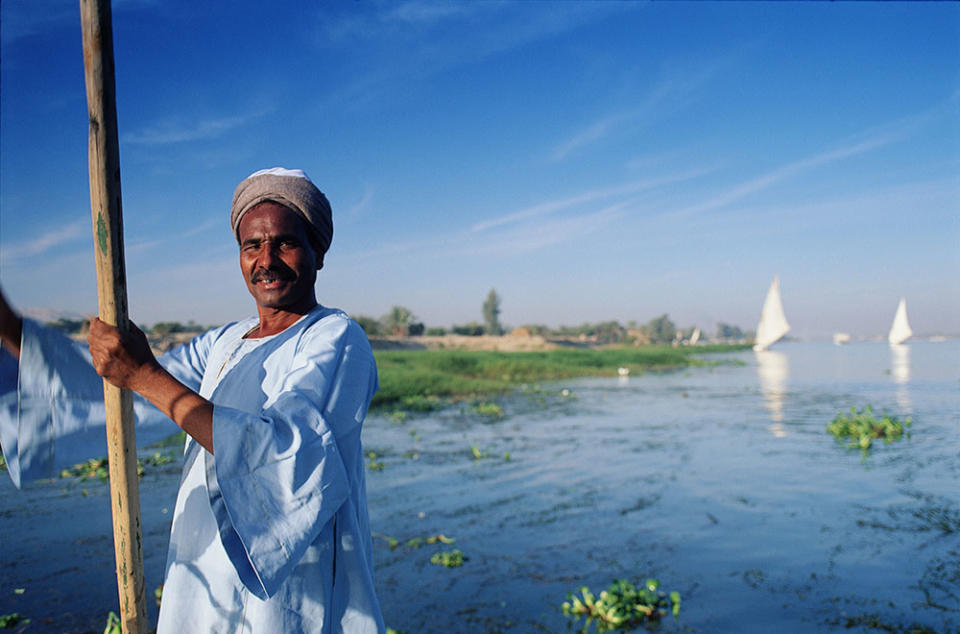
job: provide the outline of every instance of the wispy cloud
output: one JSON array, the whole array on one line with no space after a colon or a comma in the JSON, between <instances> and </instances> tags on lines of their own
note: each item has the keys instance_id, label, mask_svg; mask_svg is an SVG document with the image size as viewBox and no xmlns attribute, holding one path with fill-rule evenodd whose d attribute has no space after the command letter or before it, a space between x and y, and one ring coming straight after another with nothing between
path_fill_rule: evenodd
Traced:
<instances>
[{"instance_id":1,"label":"wispy cloud","mask_svg":"<svg viewBox=\"0 0 960 634\"><path fill-rule=\"evenodd\" d=\"M352 205L343 212L343 215L348 218L352 218L361 215L369 209L374 197L373 189L369 185L365 185L361 199Z\"/></svg>"},{"instance_id":2,"label":"wispy cloud","mask_svg":"<svg viewBox=\"0 0 960 634\"><path fill-rule=\"evenodd\" d=\"M215 227L221 226L222 227L227 225L224 219L225 218L217 217L209 220L182 234L180 237L191 237L209 230Z\"/></svg>"},{"instance_id":3,"label":"wispy cloud","mask_svg":"<svg viewBox=\"0 0 960 634\"><path fill-rule=\"evenodd\" d=\"M618 124L635 116L631 113L622 113L618 115L613 115L594 122L557 146L551 154L551 160L560 161L577 150L598 141L607 136Z\"/></svg>"},{"instance_id":4,"label":"wispy cloud","mask_svg":"<svg viewBox=\"0 0 960 634\"><path fill-rule=\"evenodd\" d=\"M406 242L391 241L387 244L349 253L338 254L338 258L361 262L379 261L407 256L443 258L489 254L508 256L527 253L581 238L585 235L597 231L623 217L635 200L624 200L595 209L562 218L556 218L530 223L500 223L490 227L482 240L478 240L474 230L456 231L443 235L420 238Z\"/></svg>"},{"instance_id":5,"label":"wispy cloud","mask_svg":"<svg viewBox=\"0 0 960 634\"><path fill-rule=\"evenodd\" d=\"M634 194L640 191L655 188L667 184L689 180L697 177L709 171L702 169L694 169L653 179L633 182L614 187L592 190L564 198L548 201L499 217L477 223L471 227L471 231L476 232L508 224L515 223L550 214L576 206L614 197Z\"/></svg>"},{"instance_id":6,"label":"wispy cloud","mask_svg":"<svg viewBox=\"0 0 960 634\"><path fill-rule=\"evenodd\" d=\"M702 91L704 85L730 63L730 58L720 58L693 72L672 71L672 75L656 84L638 106L603 116L587 125L559 143L550 154L550 161L561 161L577 151L615 134L631 132L652 122L664 112L674 112L679 108L695 99Z\"/></svg>"},{"instance_id":7,"label":"wispy cloud","mask_svg":"<svg viewBox=\"0 0 960 634\"><path fill-rule=\"evenodd\" d=\"M432 2L421 0L409 1L390 8L381 15L385 21L396 21L409 24L432 24L454 18L466 17L483 7L474 7L475 3Z\"/></svg>"},{"instance_id":8,"label":"wispy cloud","mask_svg":"<svg viewBox=\"0 0 960 634\"><path fill-rule=\"evenodd\" d=\"M87 219L75 221L46 233L27 242L13 245L3 249L2 254L5 259L16 259L44 254L55 248L91 235L91 222Z\"/></svg>"},{"instance_id":9,"label":"wispy cloud","mask_svg":"<svg viewBox=\"0 0 960 634\"><path fill-rule=\"evenodd\" d=\"M897 134L885 134L858 141L818 154L801 159L734 186L699 203L671 212L671 215L689 215L727 206L797 175L807 170L829 164L885 146L899 138Z\"/></svg>"},{"instance_id":10,"label":"wispy cloud","mask_svg":"<svg viewBox=\"0 0 960 634\"><path fill-rule=\"evenodd\" d=\"M323 15L318 23L317 40L319 46L350 47L351 51L366 51L360 57L368 57L363 70L354 74L352 84L343 87L334 98L345 101L368 100L390 90L400 81L405 85L446 72L457 67L478 62L532 43L548 39L625 9L617 3L563 3L548 11L530 11L523 3L503 2L480 2L452 3L417 0L395 6L389 3L374 5L376 9L365 13L345 12L338 16Z\"/></svg>"},{"instance_id":11,"label":"wispy cloud","mask_svg":"<svg viewBox=\"0 0 960 634\"><path fill-rule=\"evenodd\" d=\"M589 234L597 231L623 217L633 201L623 201L592 212L534 224L527 224L504 228L481 242L473 239L463 245L457 252L470 255L485 254L495 254L503 256L510 256L523 254L579 239Z\"/></svg>"},{"instance_id":12,"label":"wispy cloud","mask_svg":"<svg viewBox=\"0 0 960 634\"><path fill-rule=\"evenodd\" d=\"M186 142L216 137L243 125L262 114L258 112L253 114L233 116L209 119L195 122L185 122L181 120L171 120L158 123L136 132L128 133L122 136L122 141L128 144L141 145L162 145Z\"/></svg>"},{"instance_id":13,"label":"wispy cloud","mask_svg":"<svg viewBox=\"0 0 960 634\"><path fill-rule=\"evenodd\" d=\"M165 240L159 239L149 240L135 242L124 245L125 255L131 255L144 253L157 246L165 243Z\"/></svg>"}]
</instances>

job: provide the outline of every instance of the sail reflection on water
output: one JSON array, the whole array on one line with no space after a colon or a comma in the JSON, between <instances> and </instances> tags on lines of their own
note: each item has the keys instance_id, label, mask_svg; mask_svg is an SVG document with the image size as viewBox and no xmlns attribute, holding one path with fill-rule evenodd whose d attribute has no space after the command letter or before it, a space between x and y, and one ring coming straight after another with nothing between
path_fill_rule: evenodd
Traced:
<instances>
[{"instance_id":1,"label":"sail reflection on water","mask_svg":"<svg viewBox=\"0 0 960 634\"><path fill-rule=\"evenodd\" d=\"M774 424L767 428L777 437L785 436L786 432L782 425L784 404L786 398L787 382L789 374L788 356L783 352L768 350L755 352L760 387L766 407Z\"/></svg>"},{"instance_id":2,"label":"sail reflection on water","mask_svg":"<svg viewBox=\"0 0 960 634\"><path fill-rule=\"evenodd\" d=\"M891 374L893 381L897 384L896 399L898 405L902 412L906 414L912 413L912 404L909 392L909 384L911 376L910 351L910 347L902 344L890 345L891 357Z\"/></svg>"}]
</instances>

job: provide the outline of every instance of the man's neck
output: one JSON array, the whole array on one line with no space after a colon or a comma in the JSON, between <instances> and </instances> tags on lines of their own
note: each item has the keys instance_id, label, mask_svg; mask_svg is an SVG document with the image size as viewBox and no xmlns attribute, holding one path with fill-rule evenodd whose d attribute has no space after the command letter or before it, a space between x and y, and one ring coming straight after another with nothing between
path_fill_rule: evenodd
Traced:
<instances>
[{"instance_id":1,"label":"man's neck","mask_svg":"<svg viewBox=\"0 0 960 634\"><path fill-rule=\"evenodd\" d=\"M261 338L277 334L287 329L318 305L315 299L312 303L299 307L285 309L264 307L258 306L259 325L246 338Z\"/></svg>"}]
</instances>

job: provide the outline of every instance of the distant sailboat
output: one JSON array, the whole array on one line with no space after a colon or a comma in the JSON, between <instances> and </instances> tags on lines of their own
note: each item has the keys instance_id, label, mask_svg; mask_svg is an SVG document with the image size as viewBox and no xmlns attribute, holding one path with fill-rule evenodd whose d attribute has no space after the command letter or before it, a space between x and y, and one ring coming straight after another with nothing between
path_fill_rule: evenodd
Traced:
<instances>
[{"instance_id":1,"label":"distant sailboat","mask_svg":"<svg viewBox=\"0 0 960 634\"><path fill-rule=\"evenodd\" d=\"M760 321L757 328L754 350L760 351L768 349L771 345L783 337L790 329L783 310L780 294L778 277L775 276L768 291L762 310Z\"/></svg>"},{"instance_id":2,"label":"distant sailboat","mask_svg":"<svg viewBox=\"0 0 960 634\"><path fill-rule=\"evenodd\" d=\"M699 340L701 336L701 330L696 326L691 336L689 341L689 345L695 345Z\"/></svg>"},{"instance_id":3,"label":"distant sailboat","mask_svg":"<svg viewBox=\"0 0 960 634\"><path fill-rule=\"evenodd\" d=\"M902 343L912 336L913 332L909 324L907 316L905 299L901 298L888 336L888 340L891 345L897 345Z\"/></svg>"},{"instance_id":4,"label":"distant sailboat","mask_svg":"<svg viewBox=\"0 0 960 634\"><path fill-rule=\"evenodd\" d=\"M833 334L833 343L836 345L843 345L849 343L851 339L850 333L838 332Z\"/></svg>"}]
</instances>

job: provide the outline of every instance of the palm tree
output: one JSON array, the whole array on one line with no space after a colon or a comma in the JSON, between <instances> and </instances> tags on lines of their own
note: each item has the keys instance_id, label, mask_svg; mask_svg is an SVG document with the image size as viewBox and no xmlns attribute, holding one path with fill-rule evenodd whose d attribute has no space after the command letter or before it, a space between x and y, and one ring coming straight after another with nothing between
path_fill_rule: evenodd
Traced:
<instances>
[{"instance_id":1,"label":"palm tree","mask_svg":"<svg viewBox=\"0 0 960 634\"><path fill-rule=\"evenodd\" d=\"M395 336L406 336L408 331L408 326L414 320L414 316L410 310L402 306L393 306L388 314L383 317L382 321L386 328Z\"/></svg>"}]
</instances>

